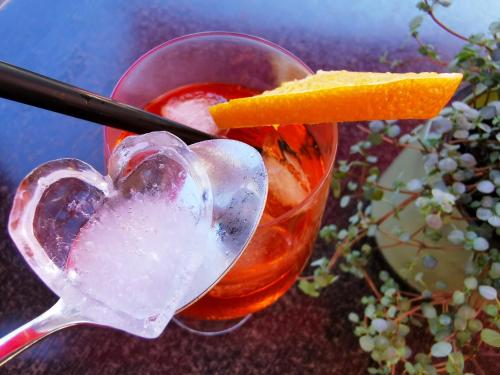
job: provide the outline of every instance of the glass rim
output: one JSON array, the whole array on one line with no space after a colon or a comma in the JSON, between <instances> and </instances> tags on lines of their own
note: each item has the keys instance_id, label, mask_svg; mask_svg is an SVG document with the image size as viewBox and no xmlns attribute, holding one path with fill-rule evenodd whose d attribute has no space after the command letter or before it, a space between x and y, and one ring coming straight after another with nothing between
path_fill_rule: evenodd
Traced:
<instances>
[{"instance_id":1,"label":"glass rim","mask_svg":"<svg viewBox=\"0 0 500 375\"><path fill-rule=\"evenodd\" d=\"M286 55L305 69L310 74L314 73L312 69L304 62L294 54L283 47L266 39L252 35L237 32L219 31L207 31L203 32L192 33L176 37L160 44L147 51L132 63L120 77L113 89L110 98L114 98L115 94L120 88L126 78L142 61L154 53L172 45L188 40L214 36L215 37L227 37L237 39L247 40L263 44ZM332 144L331 156L328 161L323 176L313 189L307 194L306 198L297 205L275 218L265 223L259 223L258 228L270 227L293 216L302 210L313 198L323 186L330 175L332 171L338 146L338 130L337 123L331 123L332 131L332 139L337 141ZM106 126L104 129L104 141L107 142ZM303 124L307 127L316 126L328 126L327 124L321 125L311 125Z\"/></svg>"}]
</instances>

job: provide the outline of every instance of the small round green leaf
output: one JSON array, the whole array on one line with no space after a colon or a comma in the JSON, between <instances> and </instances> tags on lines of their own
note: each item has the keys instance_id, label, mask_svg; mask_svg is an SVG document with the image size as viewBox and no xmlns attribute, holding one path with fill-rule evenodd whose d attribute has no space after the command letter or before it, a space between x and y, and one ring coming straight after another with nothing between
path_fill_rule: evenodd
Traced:
<instances>
[{"instance_id":1,"label":"small round green leaf","mask_svg":"<svg viewBox=\"0 0 500 375\"><path fill-rule=\"evenodd\" d=\"M481 340L485 343L491 346L496 348L500 348L500 333L492 329L486 328L481 331Z\"/></svg>"},{"instance_id":2,"label":"small round green leaf","mask_svg":"<svg viewBox=\"0 0 500 375\"><path fill-rule=\"evenodd\" d=\"M374 348L374 341L372 337L370 336L365 335L365 336L360 337L359 342L361 349L366 352L371 352Z\"/></svg>"},{"instance_id":3,"label":"small round green leaf","mask_svg":"<svg viewBox=\"0 0 500 375\"><path fill-rule=\"evenodd\" d=\"M450 354L452 350L452 346L450 343L446 342L439 342L434 344L431 348L431 355L434 357L438 358L442 358L446 357Z\"/></svg>"}]
</instances>

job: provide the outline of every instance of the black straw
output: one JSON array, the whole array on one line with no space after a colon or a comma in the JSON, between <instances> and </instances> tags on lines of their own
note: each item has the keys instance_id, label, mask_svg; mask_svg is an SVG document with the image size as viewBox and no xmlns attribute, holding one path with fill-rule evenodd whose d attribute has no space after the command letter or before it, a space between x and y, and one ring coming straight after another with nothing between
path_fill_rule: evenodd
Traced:
<instances>
[{"instance_id":1,"label":"black straw","mask_svg":"<svg viewBox=\"0 0 500 375\"><path fill-rule=\"evenodd\" d=\"M0 97L78 118L123 130L139 134L155 131L168 131L177 136L188 144L215 138L215 136L208 134L131 106L127 105L47 77L0 61Z\"/></svg>"}]
</instances>

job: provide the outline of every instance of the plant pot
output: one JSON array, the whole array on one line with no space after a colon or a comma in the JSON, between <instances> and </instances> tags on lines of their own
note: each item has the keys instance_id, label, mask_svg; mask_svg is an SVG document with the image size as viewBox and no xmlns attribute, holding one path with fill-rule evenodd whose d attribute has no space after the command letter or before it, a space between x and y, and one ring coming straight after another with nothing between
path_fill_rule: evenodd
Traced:
<instances>
[{"instance_id":1,"label":"plant pot","mask_svg":"<svg viewBox=\"0 0 500 375\"><path fill-rule=\"evenodd\" d=\"M454 220L445 227L443 232L445 236L439 242L432 242L421 233L413 238L433 247L438 247L442 249L421 250L420 255L416 249L403 244L384 249L397 241L391 236L399 226L405 233L413 233L425 223L424 218L412 203L400 212L399 219L391 218L387 220L380 226L381 230L377 231L376 240L382 254L395 273L397 274L411 286L420 291L427 289L433 291L439 290L452 291L462 289L465 276L465 267L472 254L460 246L455 245L447 240L446 235L453 229L465 230L468 225L461 212L454 208L452 216L463 219ZM401 152L384 173L380 180L381 185L390 187L395 180L405 182L426 176L422 154L416 150L407 148ZM499 93L495 91L487 93L485 88L476 89L476 93L470 85L465 85L458 90L453 99L462 101L479 109L486 105L489 101L500 100ZM406 195L386 192L383 201L373 201L373 217L381 217L408 197ZM435 268L431 269L424 267L421 259L425 254L430 254L435 257L438 262ZM415 276L419 271L423 273L423 281L425 285L415 280ZM415 265L410 272L403 271L412 261ZM446 283L446 288L439 288L435 285L439 281Z\"/></svg>"},{"instance_id":2,"label":"plant pot","mask_svg":"<svg viewBox=\"0 0 500 375\"><path fill-rule=\"evenodd\" d=\"M471 252L449 242L446 238L447 233L454 228L463 230L468 226L465 219L452 221L445 227L443 239L437 242L432 242L420 233L413 238L429 246L442 248L438 250L422 250L418 253L417 248L402 244L392 247L391 245L397 243L399 229L411 234L418 230L425 222L424 218L413 203L400 211L399 220L393 217L387 220L381 225L376 237L382 255L397 274L410 285L420 291L427 289L432 291L441 290L453 291L458 289L462 289L465 272L465 266L471 254ZM404 149L392 163L382 176L380 181L381 185L390 187L395 180L407 182L413 179L425 176L424 163L421 153L413 149ZM383 201L373 201L373 216L377 218L382 216L406 199L408 195L386 192ZM429 253L437 259L437 264L434 269L425 268L422 261L422 257ZM419 271L423 273L423 283L415 281L415 277ZM459 218L463 216L459 211L455 210L452 215ZM446 288L436 286L437 281L446 283ZM413 262L413 267L407 272L403 271Z\"/></svg>"}]
</instances>

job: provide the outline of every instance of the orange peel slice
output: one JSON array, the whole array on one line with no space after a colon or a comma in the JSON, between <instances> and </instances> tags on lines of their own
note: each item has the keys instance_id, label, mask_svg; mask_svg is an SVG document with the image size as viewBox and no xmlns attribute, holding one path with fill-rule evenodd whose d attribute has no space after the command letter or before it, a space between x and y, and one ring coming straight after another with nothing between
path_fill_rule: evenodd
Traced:
<instances>
[{"instance_id":1,"label":"orange peel slice","mask_svg":"<svg viewBox=\"0 0 500 375\"><path fill-rule=\"evenodd\" d=\"M300 80L286 82L277 88L252 97L235 99L212 106L209 110L219 128L227 128L250 127L277 124L342 122L347 121L365 121L383 119L426 119L437 115L450 99L456 90L462 79L462 75L457 73L388 73L333 71L318 71L317 73Z\"/></svg>"}]
</instances>

